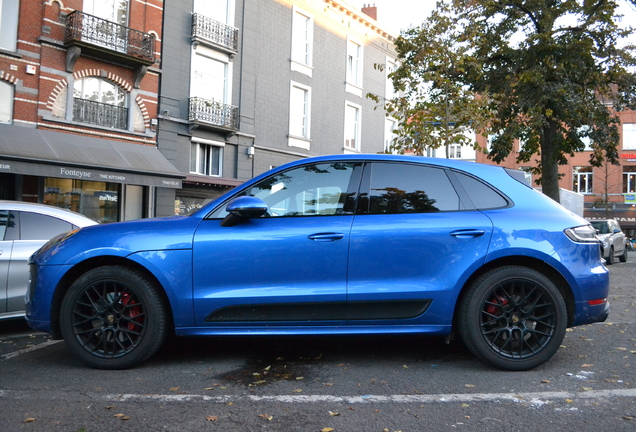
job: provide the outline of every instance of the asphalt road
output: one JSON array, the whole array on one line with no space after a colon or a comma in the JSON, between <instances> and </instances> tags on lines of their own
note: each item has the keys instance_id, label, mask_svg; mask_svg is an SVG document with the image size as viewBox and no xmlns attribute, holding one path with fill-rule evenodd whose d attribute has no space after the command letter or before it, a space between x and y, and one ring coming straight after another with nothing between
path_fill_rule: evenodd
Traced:
<instances>
[{"instance_id":1,"label":"asphalt road","mask_svg":"<svg viewBox=\"0 0 636 432\"><path fill-rule=\"evenodd\" d=\"M445 345L441 339L411 336L397 337L339 337L189 338L170 341L156 357L137 368L124 371L103 371L88 369L69 355L62 342L50 342L46 334L32 333L20 321L0 323L0 431L190 431L393 431L535 431L545 429L588 431L636 431L636 256L610 267L612 314L607 322L570 329L559 352L548 363L528 372L502 372L484 365L469 354L460 342Z\"/></svg>"}]
</instances>

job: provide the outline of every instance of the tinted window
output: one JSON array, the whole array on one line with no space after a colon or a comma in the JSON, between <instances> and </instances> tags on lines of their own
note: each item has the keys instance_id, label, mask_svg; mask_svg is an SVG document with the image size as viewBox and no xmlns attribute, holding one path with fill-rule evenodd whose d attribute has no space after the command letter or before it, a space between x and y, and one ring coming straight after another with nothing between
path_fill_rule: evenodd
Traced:
<instances>
[{"instance_id":1,"label":"tinted window","mask_svg":"<svg viewBox=\"0 0 636 432\"><path fill-rule=\"evenodd\" d=\"M59 234L69 231L73 229L73 225L60 219L40 214L25 212L20 212L20 224L21 240L47 240Z\"/></svg>"},{"instance_id":2,"label":"tinted window","mask_svg":"<svg viewBox=\"0 0 636 432\"><path fill-rule=\"evenodd\" d=\"M484 183L472 177L460 172L455 172L455 175L477 209L481 210L505 207L509 203L500 194Z\"/></svg>"},{"instance_id":3,"label":"tinted window","mask_svg":"<svg viewBox=\"0 0 636 432\"><path fill-rule=\"evenodd\" d=\"M5 234L9 226L12 225L12 227L15 223L13 220L13 215L8 211L4 210L0 210L0 241L5 240Z\"/></svg>"},{"instance_id":4,"label":"tinted window","mask_svg":"<svg viewBox=\"0 0 636 432\"><path fill-rule=\"evenodd\" d=\"M345 163L335 162L303 166L296 168L271 176L242 192L239 196L243 195L254 196L263 200L269 206L269 216L275 217L288 216L324 216L346 214L351 214L353 211L345 211L345 205L349 186L356 163ZM215 211L210 217L215 218L226 216L225 206L219 210Z\"/></svg>"},{"instance_id":5,"label":"tinted window","mask_svg":"<svg viewBox=\"0 0 636 432\"><path fill-rule=\"evenodd\" d=\"M457 211L460 207L460 200L448 177L443 169L423 166L393 163L373 163L369 182L368 209L363 208L368 205L366 200L362 200L361 213L378 214L413 213L425 213L443 211Z\"/></svg>"}]
</instances>

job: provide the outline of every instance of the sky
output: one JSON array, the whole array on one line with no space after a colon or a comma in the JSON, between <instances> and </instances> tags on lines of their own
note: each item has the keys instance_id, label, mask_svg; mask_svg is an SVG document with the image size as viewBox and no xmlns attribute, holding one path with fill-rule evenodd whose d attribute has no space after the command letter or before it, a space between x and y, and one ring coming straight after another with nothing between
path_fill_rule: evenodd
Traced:
<instances>
[{"instance_id":1,"label":"sky","mask_svg":"<svg viewBox=\"0 0 636 432\"><path fill-rule=\"evenodd\" d=\"M363 4L375 5L377 8L378 18L378 22L387 26L398 34L402 29L406 29L412 25L420 25L430 14L435 7L437 0L364 0L361 4L360 0L347 0L348 3L361 10ZM636 7L627 3L627 0L619 0L621 4L620 14L626 15L624 21L629 24L636 26ZM636 34L631 38L632 42L636 43Z\"/></svg>"}]
</instances>

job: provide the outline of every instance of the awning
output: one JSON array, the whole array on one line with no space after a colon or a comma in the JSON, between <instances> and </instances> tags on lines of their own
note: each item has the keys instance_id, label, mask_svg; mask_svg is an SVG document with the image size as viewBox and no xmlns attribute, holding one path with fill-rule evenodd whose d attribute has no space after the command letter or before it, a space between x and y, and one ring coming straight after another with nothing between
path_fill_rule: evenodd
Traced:
<instances>
[{"instance_id":1,"label":"awning","mask_svg":"<svg viewBox=\"0 0 636 432\"><path fill-rule=\"evenodd\" d=\"M50 131L12 125L0 125L0 173L6 173L120 183L171 188L181 188L184 176L166 159L156 147L152 146Z\"/></svg>"}]
</instances>

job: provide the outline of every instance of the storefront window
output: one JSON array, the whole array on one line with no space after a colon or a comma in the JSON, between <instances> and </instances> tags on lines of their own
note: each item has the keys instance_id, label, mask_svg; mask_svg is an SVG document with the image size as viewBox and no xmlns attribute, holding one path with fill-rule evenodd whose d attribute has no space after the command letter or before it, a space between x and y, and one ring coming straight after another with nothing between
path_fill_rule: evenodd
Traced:
<instances>
[{"instance_id":1,"label":"storefront window","mask_svg":"<svg viewBox=\"0 0 636 432\"><path fill-rule=\"evenodd\" d=\"M209 199L189 197L183 197L177 196L175 200L175 215L188 215L192 213L200 208L209 201Z\"/></svg>"},{"instance_id":2,"label":"storefront window","mask_svg":"<svg viewBox=\"0 0 636 432\"><path fill-rule=\"evenodd\" d=\"M46 178L44 185L44 203L50 205L73 210L101 223L117 222L119 219L119 205L120 189L118 184L101 182L88 181L68 179Z\"/></svg>"}]
</instances>

